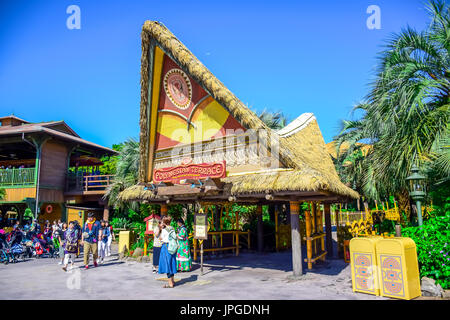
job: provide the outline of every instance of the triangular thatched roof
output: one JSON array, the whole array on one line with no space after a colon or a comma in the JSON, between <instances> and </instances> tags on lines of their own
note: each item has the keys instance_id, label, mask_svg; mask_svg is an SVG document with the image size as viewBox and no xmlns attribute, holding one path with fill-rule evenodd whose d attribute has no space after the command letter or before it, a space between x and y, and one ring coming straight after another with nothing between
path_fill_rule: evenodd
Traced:
<instances>
[{"instance_id":1,"label":"triangular thatched roof","mask_svg":"<svg viewBox=\"0 0 450 320\"><path fill-rule=\"evenodd\" d=\"M121 198L125 200L142 199L148 200L155 197L143 187L149 169L148 146L150 131L148 124L150 110L149 105L149 85L150 81L149 67L153 62L149 60L149 49L157 46L174 61L237 120L246 128L255 130L264 129L274 138L279 141L279 159L284 169L245 174L233 175L226 177L222 181L232 185L229 189L231 194L252 193L270 190L309 191L320 191L332 193L338 196L355 198L360 197L357 193L346 186L340 181L328 152L316 120L312 114L304 114L278 133L268 128L261 119L245 105L231 92L161 23L153 21L145 21L142 31L141 84L141 114L140 121L141 157L139 179L141 184L128 189L121 194Z\"/></svg>"}]
</instances>

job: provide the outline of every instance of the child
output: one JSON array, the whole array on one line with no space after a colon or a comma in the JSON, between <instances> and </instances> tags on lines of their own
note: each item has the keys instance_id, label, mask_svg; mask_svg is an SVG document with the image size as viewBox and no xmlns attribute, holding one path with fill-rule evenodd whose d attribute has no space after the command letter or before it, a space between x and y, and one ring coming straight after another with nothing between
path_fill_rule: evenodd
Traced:
<instances>
[{"instance_id":1,"label":"child","mask_svg":"<svg viewBox=\"0 0 450 320\"><path fill-rule=\"evenodd\" d=\"M105 221L105 224L108 229L109 227L110 235L109 234L108 239L106 249L106 256L110 256L111 254L111 244L114 239L115 241L113 230L112 224L111 226L108 221Z\"/></svg>"},{"instance_id":2,"label":"child","mask_svg":"<svg viewBox=\"0 0 450 320\"><path fill-rule=\"evenodd\" d=\"M64 258L64 266L61 268L65 271L67 271L67 267L70 259L71 264L71 268L73 268L74 260L76 253L77 255L78 249L78 239L79 239L77 230L74 228L74 224L73 221L71 221L68 228L65 232L64 239L65 239L64 248L65 257Z\"/></svg>"},{"instance_id":3,"label":"child","mask_svg":"<svg viewBox=\"0 0 450 320\"><path fill-rule=\"evenodd\" d=\"M101 227L99 235L98 250L98 254L99 258L98 259L101 264L104 262L104 258L106 255L106 250L108 242L108 238L110 235L110 228L106 226L105 220L104 222L102 219L101 223Z\"/></svg>"}]
</instances>

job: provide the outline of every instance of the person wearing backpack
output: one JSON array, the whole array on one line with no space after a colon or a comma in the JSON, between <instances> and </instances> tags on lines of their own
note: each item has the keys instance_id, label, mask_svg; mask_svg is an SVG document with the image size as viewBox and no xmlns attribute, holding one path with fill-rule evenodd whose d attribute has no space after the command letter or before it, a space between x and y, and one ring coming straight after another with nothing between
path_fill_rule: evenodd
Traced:
<instances>
[{"instance_id":1,"label":"person wearing backpack","mask_svg":"<svg viewBox=\"0 0 450 320\"><path fill-rule=\"evenodd\" d=\"M159 263L159 268L158 272L161 274L167 274L168 284L164 285L163 288L173 288L175 285L174 276L177 272L176 255L178 249L177 238L174 228L170 225L171 221L171 217L166 216L162 218L162 229L160 237L162 244Z\"/></svg>"},{"instance_id":2,"label":"person wearing backpack","mask_svg":"<svg viewBox=\"0 0 450 320\"><path fill-rule=\"evenodd\" d=\"M83 234L81 244L83 247L84 257L84 261L85 269L89 269L89 255L92 251L94 267L97 267L98 250L98 246L99 236L101 237L101 230L100 232L101 227L99 222L95 220L93 212L89 212L87 220L82 230Z\"/></svg>"},{"instance_id":3,"label":"person wearing backpack","mask_svg":"<svg viewBox=\"0 0 450 320\"><path fill-rule=\"evenodd\" d=\"M69 224L68 229L65 231L64 236L64 266L61 268L65 271L67 271L67 267L70 259L71 264L71 268L73 268L74 262L75 257L78 251L78 231L75 227L73 221L70 221Z\"/></svg>"}]
</instances>

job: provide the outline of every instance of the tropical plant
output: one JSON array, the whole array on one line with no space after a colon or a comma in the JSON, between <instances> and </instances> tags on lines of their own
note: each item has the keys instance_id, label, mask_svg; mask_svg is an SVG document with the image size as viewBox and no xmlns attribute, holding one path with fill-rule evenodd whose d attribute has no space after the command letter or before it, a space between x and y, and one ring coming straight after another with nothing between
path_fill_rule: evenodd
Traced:
<instances>
[{"instance_id":1,"label":"tropical plant","mask_svg":"<svg viewBox=\"0 0 450 320\"><path fill-rule=\"evenodd\" d=\"M119 193L126 189L126 188L136 184L138 179L139 157L140 159L139 150L139 142L132 138L130 138L120 146L120 153L115 165L116 169L114 181L107 189L103 198L108 200L109 205L120 211L126 211L127 208L137 209L138 205L134 202L123 202L118 197Z\"/></svg>"},{"instance_id":2,"label":"tropical plant","mask_svg":"<svg viewBox=\"0 0 450 320\"><path fill-rule=\"evenodd\" d=\"M420 274L421 277L428 277L432 278L445 289L450 289L450 209L445 214L436 216L424 222L422 228L418 227L414 227L402 228L402 236L410 237L416 243Z\"/></svg>"},{"instance_id":3,"label":"tropical plant","mask_svg":"<svg viewBox=\"0 0 450 320\"><path fill-rule=\"evenodd\" d=\"M395 195L397 199L408 197L405 179L409 174L414 160L426 171L434 170L434 182L448 179L450 166L448 146L449 132L448 128L450 87L450 7L443 1L437 0L429 2L428 9L432 18L428 29L420 32L408 27L388 41L386 48L379 56L379 65L375 81L371 85L371 89L364 102L356 106L354 110L362 111L363 115L360 120L344 120L342 132L336 137L338 154L342 143L351 145L344 154L339 156L340 162L337 167L340 174L345 177L355 176L353 183L359 187L363 194L373 199L381 199L383 195ZM346 160L355 155L355 150L359 149L358 142L370 143L372 147L364 157L354 157L350 168L343 166Z\"/></svg>"},{"instance_id":4,"label":"tropical plant","mask_svg":"<svg viewBox=\"0 0 450 320\"><path fill-rule=\"evenodd\" d=\"M270 129L278 130L286 126L288 121L287 117L280 111L276 112L270 112L265 109L257 115Z\"/></svg>"},{"instance_id":5,"label":"tropical plant","mask_svg":"<svg viewBox=\"0 0 450 320\"><path fill-rule=\"evenodd\" d=\"M2 188L0 188L0 200L2 200L6 198L6 190Z\"/></svg>"},{"instance_id":6,"label":"tropical plant","mask_svg":"<svg viewBox=\"0 0 450 320\"><path fill-rule=\"evenodd\" d=\"M119 218L120 217L115 217L111 220L111 224L114 229L120 228L121 229L127 229L130 224L130 223L129 219L123 217Z\"/></svg>"}]
</instances>

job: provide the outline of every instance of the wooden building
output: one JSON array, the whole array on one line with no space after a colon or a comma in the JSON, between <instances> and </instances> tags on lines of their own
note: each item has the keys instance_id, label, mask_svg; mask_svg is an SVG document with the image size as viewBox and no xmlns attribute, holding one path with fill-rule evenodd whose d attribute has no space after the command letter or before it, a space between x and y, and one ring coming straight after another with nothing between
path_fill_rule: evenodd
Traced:
<instances>
[{"instance_id":1,"label":"wooden building","mask_svg":"<svg viewBox=\"0 0 450 320\"><path fill-rule=\"evenodd\" d=\"M158 22L146 21L142 31L140 130L140 156L139 183L123 191L119 196L125 201L144 201L161 204L162 212L167 211L167 205L178 203L196 203L206 207L212 204L225 207L231 203L258 205L258 249L262 250L262 205L283 204L289 208L294 276L302 273L300 236L305 237L308 249L307 260L309 268L316 259L324 259L326 252L324 235L319 226L322 220L318 204L323 204L325 220L330 219L330 204L360 197L358 193L344 185L339 179L327 149L316 119L312 113L304 113L280 131L274 131L270 129L214 76L164 25ZM306 234L300 235L299 223L299 204L306 201L312 203L312 208L306 215ZM326 240L328 247L331 242L331 224Z\"/></svg>"},{"instance_id":2,"label":"wooden building","mask_svg":"<svg viewBox=\"0 0 450 320\"><path fill-rule=\"evenodd\" d=\"M82 223L86 208L91 208L93 212L98 212L98 218L103 218L103 212L109 213L102 198L107 186L112 180L111 176L99 175L96 169L103 164L100 160L101 156L117 154L115 151L85 140L81 139L79 135L63 121L32 123L11 115L0 118L0 188L6 189L6 198L0 201L0 210L2 215L11 210L16 211L21 220L26 207L30 208L39 222L58 220L78 220ZM71 215L66 205L70 205L75 212Z\"/></svg>"}]
</instances>

